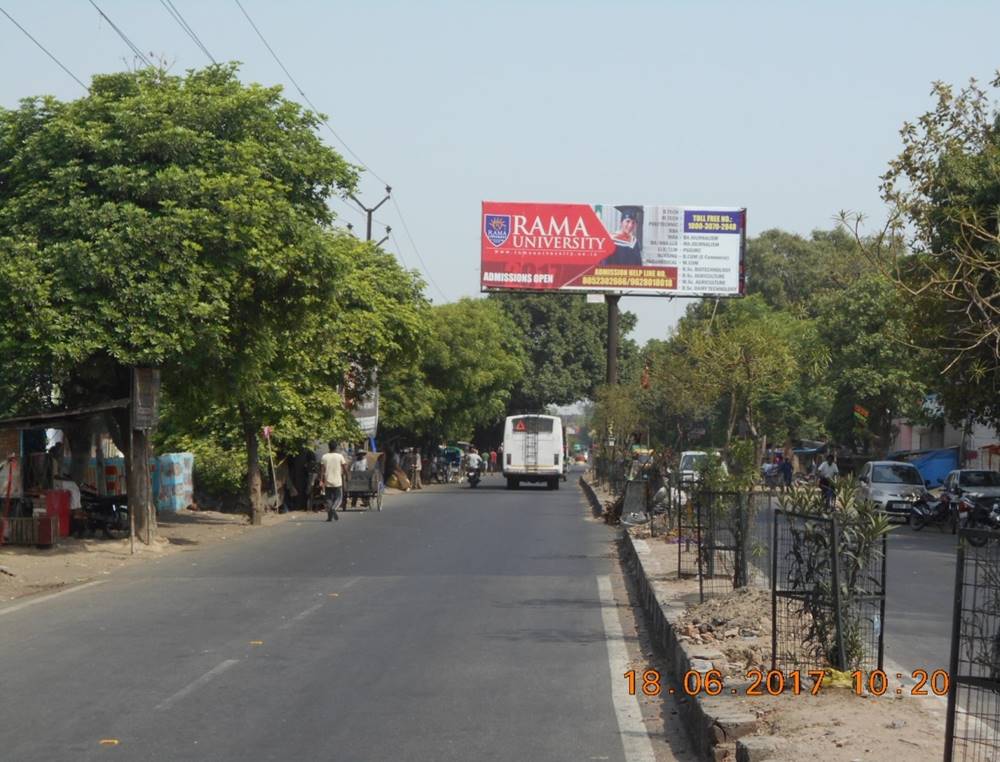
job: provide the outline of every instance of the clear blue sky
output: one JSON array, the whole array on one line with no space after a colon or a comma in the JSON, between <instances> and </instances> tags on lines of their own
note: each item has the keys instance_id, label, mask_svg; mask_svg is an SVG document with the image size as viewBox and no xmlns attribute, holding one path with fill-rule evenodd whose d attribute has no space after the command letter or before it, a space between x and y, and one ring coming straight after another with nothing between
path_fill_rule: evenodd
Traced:
<instances>
[{"instance_id":1,"label":"clear blue sky","mask_svg":"<svg viewBox=\"0 0 1000 762\"><path fill-rule=\"evenodd\" d=\"M898 127L930 107L929 84L937 79L960 84L973 76L986 81L1000 64L996 43L1000 2L511 2L325 2L244 0L245 6L300 85L356 153L391 184L433 281L428 293L438 302L478 293L480 200L671 203L747 207L751 236L774 226L802 234L829 226L839 209L881 216L877 179L899 147ZM81 78L122 68L130 52L86 0L0 0L1 5ZM299 98L232 0L173 0L216 59L243 61L243 79L288 86L288 96ZM83 91L4 17L0 17L0 105L11 108L22 97L45 93L72 99ZM157 0L96 0L141 49L165 56L177 73L208 62ZM623 306L640 314L638 340L663 336L685 304L652 298L624 300ZM410 267L423 270L391 204L376 216L397 233L389 247ZM380 200L381 183L368 177L361 187L369 205ZM334 205L345 222L361 223L360 215L339 202Z\"/></svg>"}]
</instances>

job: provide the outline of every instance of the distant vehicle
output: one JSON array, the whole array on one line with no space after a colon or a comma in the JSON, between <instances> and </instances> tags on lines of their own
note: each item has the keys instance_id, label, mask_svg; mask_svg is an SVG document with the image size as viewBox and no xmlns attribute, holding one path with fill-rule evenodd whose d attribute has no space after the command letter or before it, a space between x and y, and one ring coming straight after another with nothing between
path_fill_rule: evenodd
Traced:
<instances>
[{"instance_id":1,"label":"distant vehicle","mask_svg":"<svg viewBox=\"0 0 1000 762\"><path fill-rule=\"evenodd\" d=\"M870 461L863 466L859 474L858 498L876 503L889 517L909 521L913 503L923 495L926 490L925 483L916 467L910 463L899 461Z\"/></svg>"},{"instance_id":2,"label":"distant vehicle","mask_svg":"<svg viewBox=\"0 0 1000 762\"><path fill-rule=\"evenodd\" d=\"M977 506L990 509L1000 500L1000 473L981 469L957 469L948 473L943 483L943 494L947 499L951 507L957 511L962 525L967 525L971 506Z\"/></svg>"},{"instance_id":3,"label":"distant vehicle","mask_svg":"<svg viewBox=\"0 0 1000 762\"><path fill-rule=\"evenodd\" d=\"M684 451L681 453L678 470L681 484L698 482L700 469L704 466L709 454L703 451Z\"/></svg>"},{"instance_id":4,"label":"distant vehicle","mask_svg":"<svg viewBox=\"0 0 1000 762\"><path fill-rule=\"evenodd\" d=\"M995 497L1000 497L1000 473L988 470L970 469L958 469L949 472L944 481L943 489L952 502L956 502L958 497L967 494L972 498Z\"/></svg>"},{"instance_id":5,"label":"distant vehicle","mask_svg":"<svg viewBox=\"0 0 1000 762\"><path fill-rule=\"evenodd\" d=\"M506 478L508 489L517 489L522 482L545 482L549 489L558 489L563 472L563 438L562 421L558 416L542 415L507 416L504 429L504 451L503 473Z\"/></svg>"}]
</instances>

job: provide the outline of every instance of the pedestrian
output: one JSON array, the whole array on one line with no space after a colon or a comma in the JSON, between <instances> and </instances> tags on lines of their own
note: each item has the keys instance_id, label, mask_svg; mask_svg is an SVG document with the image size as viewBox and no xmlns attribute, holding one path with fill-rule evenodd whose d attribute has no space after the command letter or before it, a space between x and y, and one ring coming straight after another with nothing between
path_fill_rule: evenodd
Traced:
<instances>
[{"instance_id":1,"label":"pedestrian","mask_svg":"<svg viewBox=\"0 0 1000 762\"><path fill-rule=\"evenodd\" d=\"M793 466L790 458L784 457L779 465L779 469L785 491L789 491L791 489L793 477Z\"/></svg>"},{"instance_id":2,"label":"pedestrian","mask_svg":"<svg viewBox=\"0 0 1000 762\"><path fill-rule=\"evenodd\" d=\"M492 473L497 473L497 466L498 454L495 448L489 452L490 469Z\"/></svg>"},{"instance_id":3,"label":"pedestrian","mask_svg":"<svg viewBox=\"0 0 1000 762\"><path fill-rule=\"evenodd\" d=\"M339 452L336 441L329 441L329 452L324 455L321 460L320 477L320 486L323 491L327 508L328 522L339 520L337 512L343 501L343 488L347 465L344 456Z\"/></svg>"}]
</instances>

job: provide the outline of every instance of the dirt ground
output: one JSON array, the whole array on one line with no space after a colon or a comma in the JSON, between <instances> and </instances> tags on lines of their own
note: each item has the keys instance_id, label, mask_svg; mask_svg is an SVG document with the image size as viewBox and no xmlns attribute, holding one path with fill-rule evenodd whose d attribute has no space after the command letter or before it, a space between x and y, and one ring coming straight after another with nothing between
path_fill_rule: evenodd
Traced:
<instances>
[{"instance_id":1,"label":"dirt ground","mask_svg":"<svg viewBox=\"0 0 1000 762\"><path fill-rule=\"evenodd\" d=\"M762 696L746 695L746 673L750 669L770 670L771 603L769 591L745 588L699 604L696 581L676 578L678 542L670 536L650 537L645 527L638 532L671 573L658 581L666 586L673 598L689 604L680 625L680 637L706 656L716 655L711 665L722 672L726 695L735 686L738 694L731 696L733 711L757 714L764 733L780 739L776 752L767 759L779 762L796 762L806 757L836 762L904 756L911 762L941 759L944 742L944 699L932 696L910 696L912 681L888 675L889 688L883 696L857 695L851 687L824 683L817 696L809 695L814 681L806 674L801 675L801 692L797 695L788 690L777 696L767 695L766 687L761 687Z\"/></svg>"},{"instance_id":2,"label":"dirt ground","mask_svg":"<svg viewBox=\"0 0 1000 762\"><path fill-rule=\"evenodd\" d=\"M130 554L130 541L126 539L79 539L72 537L61 538L56 546L46 549L17 546L3 546L0 550L0 602L92 580L111 574L114 570L177 552L205 547L235 539L253 529L244 515L204 511L181 510L175 513L161 513L159 520L159 538L149 547L136 539L134 556ZM264 517L264 527L282 523L298 513L287 514L267 513Z\"/></svg>"},{"instance_id":3,"label":"dirt ground","mask_svg":"<svg viewBox=\"0 0 1000 762\"><path fill-rule=\"evenodd\" d=\"M47 549L18 546L0 546L0 602L102 578L121 568L146 562L177 552L193 551L236 540L245 534L309 515L297 511L287 514L265 513L262 527L255 528L250 526L245 515L205 510L181 510L174 513L161 512L158 519L160 538L149 547L136 539L134 555L130 554L129 539L77 539L73 537L60 538L57 546ZM395 488L385 488L385 500L394 500L407 494ZM436 485L430 489L448 489Z\"/></svg>"}]
</instances>

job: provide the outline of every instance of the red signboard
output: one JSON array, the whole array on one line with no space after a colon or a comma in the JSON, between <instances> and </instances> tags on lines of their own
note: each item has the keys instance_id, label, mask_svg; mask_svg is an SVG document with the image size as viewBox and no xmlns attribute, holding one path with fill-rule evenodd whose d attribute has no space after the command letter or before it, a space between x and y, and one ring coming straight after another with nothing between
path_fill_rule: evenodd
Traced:
<instances>
[{"instance_id":1,"label":"red signboard","mask_svg":"<svg viewBox=\"0 0 1000 762\"><path fill-rule=\"evenodd\" d=\"M481 224L481 285L484 290L559 290L680 295L738 295L742 289L742 255L745 244L745 209L628 205L483 202Z\"/></svg>"}]
</instances>

